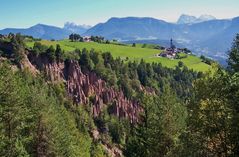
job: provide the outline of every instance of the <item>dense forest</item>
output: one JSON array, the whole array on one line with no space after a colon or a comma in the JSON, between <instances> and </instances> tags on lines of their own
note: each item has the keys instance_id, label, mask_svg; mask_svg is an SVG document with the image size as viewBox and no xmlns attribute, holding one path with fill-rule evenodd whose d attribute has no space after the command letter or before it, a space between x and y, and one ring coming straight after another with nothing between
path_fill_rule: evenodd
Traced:
<instances>
[{"instance_id":1,"label":"dense forest","mask_svg":"<svg viewBox=\"0 0 239 157\"><path fill-rule=\"evenodd\" d=\"M13 157L21 156L52 157L98 157L111 156L144 157L234 157L239 156L239 34L235 39L229 52L228 65L226 69L214 63L212 69L207 73L197 72L189 69L181 63L173 69L164 67L159 63L146 63L143 59L139 62L113 58L110 52L101 53L94 50L78 49L72 52L64 52L59 45L50 47L43 45L39 42L35 42L34 47L30 49L26 47L24 42L30 37L10 34L0 38L0 156ZM137 102L138 106L133 103L127 103L130 107L124 110L124 114L115 114L120 100L115 96L114 100L102 104L98 114L94 114L92 108L97 108L96 100L102 94L95 92L88 95L84 104L81 98L72 96L68 87L75 86L69 83L68 72L63 70L64 78L55 80L49 78L49 71L45 71L36 61L47 61L47 67L58 65L68 66L73 62L80 67L83 76L89 76L93 74L106 83L105 88L118 92L122 91L124 99L128 102ZM81 72L77 71L73 76ZM132 119L128 117L133 114ZM135 111L139 113L130 113ZM141 108L136 110L133 108Z\"/></svg>"}]
</instances>

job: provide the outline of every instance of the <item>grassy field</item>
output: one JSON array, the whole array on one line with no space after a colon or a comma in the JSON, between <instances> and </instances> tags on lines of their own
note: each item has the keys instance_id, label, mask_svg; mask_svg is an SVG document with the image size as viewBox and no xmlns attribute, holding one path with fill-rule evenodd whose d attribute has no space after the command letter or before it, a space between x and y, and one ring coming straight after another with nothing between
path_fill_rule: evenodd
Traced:
<instances>
[{"instance_id":1,"label":"grassy field","mask_svg":"<svg viewBox=\"0 0 239 157\"><path fill-rule=\"evenodd\" d=\"M210 66L202 62L201 59L195 56L191 55L187 55L187 58L171 60L171 59L159 57L155 57L155 55L161 53L161 51L159 50L154 49L150 48L142 48L139 46L134 47L130 46L124 46L112 44L101 44L93 42L85 43L87 42L71 42L68 40L54 41L50 41L42 40L41 42L42 44L50 46L51 45L56 46L56 44L59 44L66 52L75 50L76 48L81 49L85 48L89 50L94 49L101 52L111 52L114 58L115 57L119 57L123 59L127 57L131 60L139 60L143 59L147 62L158 62L162 63L162 65L170 68L174 68L178 63L180 61L182 61L185 65L191 69L198 71L207 71L210 67ZM33 47L34 43L35 42L27 42L27 46L29 47Z\"/></svg>"}]
</instances>

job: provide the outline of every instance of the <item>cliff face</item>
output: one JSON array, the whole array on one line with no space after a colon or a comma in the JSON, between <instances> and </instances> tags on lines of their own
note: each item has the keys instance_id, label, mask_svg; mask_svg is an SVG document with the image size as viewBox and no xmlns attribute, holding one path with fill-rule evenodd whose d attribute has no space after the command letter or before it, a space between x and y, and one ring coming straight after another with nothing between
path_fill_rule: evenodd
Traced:
<instances>
[{"instance_id":1,"label":"cliff face","mask_svg":"<svg viewBox=\"0 0 239 157\"><path fill-rule=\"evenodd\" d=\"M38 69L46 74L50 81L57 82L61 81L65 82L66 87L69 97L71 97L75 104L87 104L92 103L92 113L94 117L97 117L105 106L106 105L111 105L110 108L111 113L114 114L120 118L125 118L129 119L133 123L139 121L139 113L143 110L138 101L134 100L130 100L125 97L123 91L112 88L107 86L105 81L99 78L95 73L91 72L87 72L83 73L80 66L77 61L71 60L63 62L50 62L47 58L43 57L39 57L29 56L29 59L34 66Z\"/></svg>"}]
</instances>

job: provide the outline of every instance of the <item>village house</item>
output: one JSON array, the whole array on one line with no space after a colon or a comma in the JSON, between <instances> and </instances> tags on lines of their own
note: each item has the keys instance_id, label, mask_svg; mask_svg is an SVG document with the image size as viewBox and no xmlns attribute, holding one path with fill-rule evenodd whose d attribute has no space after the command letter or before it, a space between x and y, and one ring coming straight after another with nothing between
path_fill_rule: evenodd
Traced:
<instances>
[{"instance_id":1,"label":"village house","mask_svg":"<svg viewBox=\"0 0 239 157\"><path fill-rule=\"evenodd\" d=\"M177 55L177 53L183 52L179 50L181 49L175 48L177 47L173 44L173 40L171 38L170 43L170 47L169 48L165 48L163 52L157 55L160 57L165 57L171 59L175 59Z\"/></svg>"},{"instance_id":2,"label":"village house","mask_svg":"<svg viewBox=\"0 0 239 157\"><path fill-rule=\"evenodd\" d=\"M83 39L84 42L91 42L91 37L88 36L84 36Z\"/></svg>"},{"instance_id":3,"label":"village house","mask_svg":"<svg viewBox=\"0 0 239 157\"><path fill-rule=\"evenodd\" d=\"M170 59L174 59L176 57L176 53L171 52L167 51L163 52L158 55L161 57L165 57Z\"/></svg>"}]
</instances>

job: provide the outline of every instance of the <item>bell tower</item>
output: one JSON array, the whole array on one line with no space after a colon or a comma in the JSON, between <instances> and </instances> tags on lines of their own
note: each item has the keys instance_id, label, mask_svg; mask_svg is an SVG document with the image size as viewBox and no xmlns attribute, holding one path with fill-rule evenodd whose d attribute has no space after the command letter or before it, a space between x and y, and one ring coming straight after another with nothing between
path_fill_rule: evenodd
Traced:
<instances>
[{"instance_id":1,"label":"bell tower","mask_svg":"<svg viewBox=\"0 0 239 157\"><path fill-rule=\"evenodd\" d=\"M173 41L173 39L171 37L170 44L170 48L174 48Z\"/></svg>"},{"instance_id":2,"label":"bell tower","mask_svg":"<svg viewBox=\"0 0 239 157\"><path fill-rule=\"evenodd\" d=\"M173 43L173 39L171 37L170 43L170 47L171 49L175 49L176 47Z\"/></svg>"}]
</instances>

